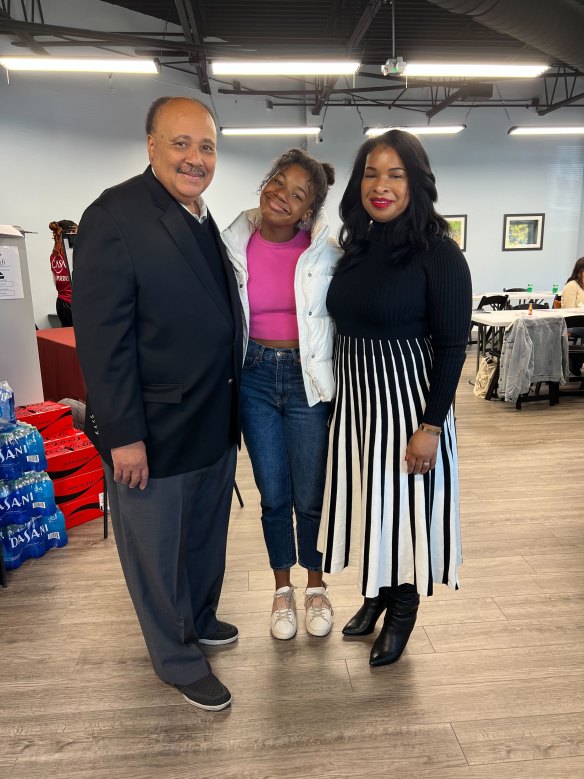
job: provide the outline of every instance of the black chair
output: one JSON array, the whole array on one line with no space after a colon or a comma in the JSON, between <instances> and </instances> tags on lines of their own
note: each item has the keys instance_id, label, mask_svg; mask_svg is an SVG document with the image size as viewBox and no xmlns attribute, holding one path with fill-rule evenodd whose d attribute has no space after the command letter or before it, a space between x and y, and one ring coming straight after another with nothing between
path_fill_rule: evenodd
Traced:
<instances>
[{"instance_id":1,"label":"black chair","mask_svg":"<svg viewBox=\"0 0 584 779\"><path fill-rule=\"evenodd\" d=\"M498 311L507 309L509 300L508 295L503 295L483 296L480 301L475 311ZM500 353L501 343L501 339L498 335L500 329L492 327L484 327L482 331L482 341L481 350L484 355L488 349Z\"/></svg>"},{"instance_id":2,"label":"black chair","mask_svg":"<svg viewBox=\"0 0 584 779\"><path fill-rule=\"evenodd\" d=\"M527 309L530 302L533 306L533 308L551 308L543 299L530 298L526 297L518 300L518 305L508 305L508 308L516 310ZM503 292L529 292L528 288L506 288Z\"/></svg>"},{"instance_id":3,"label":"black chair","mask_svg":"<svg viewBox=\"0 0 584 779\"><path fill-rule=\"evenodd\" d=\"M487 296L483 295L481 298L477 307L474 311L493 311L504 310L508 305L508 295L501 295ZM472 330L473 326L471 321L471 327L469 333L468 345L478 343L472 339Z\"/></svg>"},{"instance_id":4,"label":"black chair","mask_svg":"<svg viewBox=\"0 0 584 779\"><path fill-rule=\"evenodd\" d=\"M560 395L577 396L584 396L584 376L580 374L581 369L584 362L584 337L569 333L569 338L568 355L570 367L570 376L568 382L568 389L560 389ZM565 320L568 331L572 328L584 328L584 315L567 316ZM574 384L575 382L579 382L579 386L575 388L569 386Z\"/></svg>"},{"instance_id":5,"label":"black chair","mask_svg":"<svg viewBox=\"0 0 584 779\"><path fill-rule=\"evenodd\" d=\"M538 382L535 386L533 394L528 393L524 395L520 395L517 399L515 406L517 410L521 410L523 404L529 402L536 402L542 400L549 400L549 405L552 406L559 404L559 399L560 391L558 382L544 382L548 384L548 394L543 396L540 392L542 382Z\"/></svg>"},{"instance_id":6,"label":"black chair","mask_svg":"<svg viewBox=\"0 0 584 779\"><path fill-rule=\"evenodd\" d=\"M482 296L476 310L491 310L495 311L500 310L504 310L507 306L509 299L509 295L503 294L505 295Z\"/></svg>"},{"instance_id":7,"label":"black chair","mask_svg":"<svg viewBox=\"0 0 584 779\"><path fill-rule=\"evenodd\" d=\"M473 323L471 320L471 327L469 333L468 345L477 343L477 372L479 367L480 355L485 355L489 353L499 359L502 345L502 332L500 328L483 326L479 326L478 330L480 342L472 340L471 334L472 334ZM506 310L508 303L508 295L504 295L482 296L477 307L474 311L495 311ZM489 401L494 394L498 377L498 366L496 374L490 385L487 394ZM470 379L469 384L474 385L474 380Z\"/></svg>"},{"instance_id":8,"label":"black chair","mask_svg":"<svg viewBox=\"0 0 584 779\"><path fill-rule=\"evenodd\" d=\"M574 315L565 317L566 326L569 332L573 328L579 327L584 327L584 313L581 315ZM575 341L582 338L582 336L571 336Z\"/></svg>"},{"instance_id":9,"label":"black chair","mask_svg":"<svg viewBox=\"0 0 584 779\"><path fill-rule=\"evenodd\" d=\"M503 292L528 292L527 288L504 288ZM527 300L527 296L526 298L518 299L519 304L524 304ZM508 303L508 307L511 308L511 307Z\"/></svg>"},{"instance_id":10,"label":"black chair","mask_svg":"<svg viewBox=\"0 0 584 779\"><path fill-rule=\"evenodd\" d=\"M236 480L234 483L234 490L241 508L245 507L244 506L244 503L239 489Z\"/></svg>"},{"instance_id":11,"label":"black chair","mask_svg":"<svg viewBox=\"0 0 584 779\"><path fill-rule=\"evenodd\" d=\"M522 303L511 307L512 310L528 310L531 304L533 310L538 309L542 310L543 309L550 309L549 304L543 302L531 301L527 303Z\"/></svg>"}]
</instances>

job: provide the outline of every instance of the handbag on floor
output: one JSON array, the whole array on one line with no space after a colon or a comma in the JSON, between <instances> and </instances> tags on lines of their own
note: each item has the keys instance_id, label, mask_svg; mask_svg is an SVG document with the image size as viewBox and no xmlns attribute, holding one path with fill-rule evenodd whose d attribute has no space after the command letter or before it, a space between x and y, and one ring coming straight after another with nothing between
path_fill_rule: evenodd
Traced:
<instances>
[{"instance_id":1,"label":"handbag on floor","mask_svg":"<svg viewBox=\"0 0 584 779\"><path fill-rule=\"evenodd\" d=\"M475 396L486 399L491 384L497 371L499 358L495 355L490 354L481 358L475 380L474 390L473 391Z\"/></svg>"}]
</instances>

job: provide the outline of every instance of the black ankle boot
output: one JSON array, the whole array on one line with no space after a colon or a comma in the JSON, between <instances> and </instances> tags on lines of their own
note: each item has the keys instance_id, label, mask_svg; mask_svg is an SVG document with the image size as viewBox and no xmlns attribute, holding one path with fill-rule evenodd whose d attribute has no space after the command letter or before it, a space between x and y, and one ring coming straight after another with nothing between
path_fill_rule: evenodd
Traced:
<instances>
[{"instance_id":1,"label":"black ankle boot","mask_svg":"<svg viewBox=\"0 0 584 779\"><path fill-rule=\"evenodd\" d=\"M354 616L352 617L342 630L343 635L352 636L362 636L367 635L373 632L377 620L386 608L386 600L382 592L377 598L364 598L364 603Z\"/></svg>"},{"instance_id":2,"label":"black ankle boot","mask_svg":"<svg viewBox=\"0 0 584 779\"><path fill-rule=\"evenodd\" d=\"M387 598L388 605L384 623L379 635L373 645L370 656L370 665L375 667L394 663L400 658L407 644L410 635L415 625L419 603L419 596L413 585L402 585L397 588L390 588Z\"/></svg>"}]
</instances>

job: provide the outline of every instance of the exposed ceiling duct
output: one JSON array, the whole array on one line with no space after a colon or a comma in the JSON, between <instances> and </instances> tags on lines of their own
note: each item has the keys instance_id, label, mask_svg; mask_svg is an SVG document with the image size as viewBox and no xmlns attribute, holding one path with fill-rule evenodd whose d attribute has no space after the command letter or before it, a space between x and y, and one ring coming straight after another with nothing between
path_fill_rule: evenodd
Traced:
<instances>
[{"instance_id":1,"label":"exposed ceiling duct","mask_svg":"<svg viewBox=\"0 0 584 779\"><path fill-rule=\"evenodd\" d=\"M299 0L274 5L273 0L248 0L239 4L229 0L108 0L100 5L106 30L85 28L83 15L53 16L65 24L46 24L41 7L44 0L0 1L0 53L12 52L12 46L56 55L81 48L100 53L127 49L125 53L158 58L164 70L180 72L205 92L213 88L224 95L266 97L272 108L297 107L310 109L317 116L326 108L346 107L420 110L430 118L447 108L471 103L477 108L530 108L543 115L560 108L582 110L584 98L584 29L584 0ZM213 84L205 69L212 59L243 56L299 58L346 55L347 50L357 49L363 66L354 81L309 80L299 89L274 82ZM548 63L554 66L541 77L514 82L512 90L493 98L493 80L440 78L412 79L393 73L384 78L378 70L389 54L388 31L396 30L399 38L399 53L405 62ZM132 28L116 29L116 17L107 15L110 5L135 11L164 24L138 23ZM167 24L179 24L183 27L168 31ZM310 31L306 27L306 17L311 19Z\"/></svg>"},{"instance_id":2,"label":"exposed ceiling duct","mask_svg":"<svg viewBox=\"0 0 584 779\"><path fill-rule=\"evenodd\" d=\"M561 61L575 68L584 70L584 8L571 0L490 0L429 0L433 4L453 13L465 15L496 32L508 35L546 54L555 61Z\"/></svg>"}]
</instances>

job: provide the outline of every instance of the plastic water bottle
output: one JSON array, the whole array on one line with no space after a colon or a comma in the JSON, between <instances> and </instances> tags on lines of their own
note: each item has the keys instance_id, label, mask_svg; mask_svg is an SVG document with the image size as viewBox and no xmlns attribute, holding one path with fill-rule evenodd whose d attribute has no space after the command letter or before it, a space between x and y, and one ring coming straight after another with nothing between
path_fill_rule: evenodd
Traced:
<instances>
[{"instance_id":1,"label":"plastic water bottle","mask_svg":"<svg viewBox=\"0 0 584 779\"><path fill-rule=\"evenodd\" d=\"M47 465L42 437L36 428L25 423L18 422L11 430L0 430L0 479L15 479L32 470L39 471L45 470Z\"/></svg>"},{"instance_id":2,"label":"plastic water bottle","mask_svg":"<svg viewBox=\"0 0 584 779\"><path fill-rule=\"evenodd\" d=\"M64 546L68 543L64 517L61 511L57 509L53 514L47 517L33 518L22 524L13 524L0 528L0 543L2 547L5 565L7 569L17 568L27 559L34 557L41 557L51 548Z\"/></svg>"},{"instance_id":3,"label":"plastic water bottle","mask_svg":"<svg viewBox=\"0 0 584 779\"><path fill-rule=\"evenodd\" d=\"M44 472L39 473L32 471L24 474L13 480L0 482L2 486L0 493L0 525L22 524L34 517L48 516L56 512L56 507L53 484L48 475Z\"/></svg>"},{"instance_id":4,"label":"plastic water bottle","mask_svg":"<svg viewBox=\"0 0 584 779\"><path fill-rule=\"evenodd\" d=\"M0 527L18 523L21 518L21 501L20 497L21 483L21 478L13 480L3 481L1 493L2 497L0 501Z\"/></svg>"},{"instance_id":5,"label":"plastic water bottle","mask_svg":"<svg viewBox=\"0 0 584 779\"><path fill-rule=\"evenodd\" d=\"M48 517L46 520L48 531L45 540L45 545L47 550L54 547L62 547L66 545L68 541L66 530L65 519L63 513L58 509L56 509L55 513Z\"/></svg>"},{"instance_id":6,"label":"plastic water bottle","mask_svg":"<svg viewBox=\"0 0 584 779\"><path fill-rule=\"evenodd\" d=\"M19 477L11 482L12 488L11 494L9 497L10 506L8 510L11 524L20 524L28 521L33 517L32 504L34 498L31 479L28 473Z\"/></svg>"},{"instance_id":7,"label":"plastic water bottle","mask_svg":"<svg viewBox=\"0 0 584 779\"><path fill-rule=\"evenodd\" d=\"M27 559L34 557L40 557L45 554L46 549L43 530L38 528L36 520L32 519L25 523L9 525L0 531L0 539L3 545L4 560L7 569L17 568Z\"/></svg>"},{"instance_id":8,"label":"plastic water bottle","mask_svg":"<svg viewBox=\"0 0 584 779\"><path fill-rule=\"evenodd\" d=\"M11 429L16 423L14 404L14 393L7 381L0 381L0 429Z\"/></svg>"},{"instance_id":9,"label":"plastic water bottle","mask_svg":"<svg viewBox=\"0 0 584 779\"><path fill-rule=\"evenodd\" d=\"M558 293L558 284L556 283L555 282L552 286L552 291L554 295Z\"/></svg>"},{"instance_id":10,"label":"plastic water bottle","mask_svg":"<svg viewBox=\"0 0 584 779\"><path fill-rule=\"evenodd\" d=\"M10 498L12 491L11 482L6 480L0 480L0 528L4 525L9 524L8 513L8 509L10 505Z\"/></svg>"},{"instance_id":11,"label":"plastic water bottle","mask_svg":"<svg viewBox=\"0 0 584 779\"><path fill-rule=\"evenodd\" d=\"M26 437L27 454L26 457L26 470L43 471L47 469L47 463L45 454L44 443L41 435L37 429L31 425L27 425L28 430Z\"/></svg>"},{"instance_id":12,"label":"plastic water bottle","mask_svg":"<svg viewBox=\"0 0 584 779\"><path fill-rule=\"evenodd\" d=\"M55 513L56 509L53 484L47 473L43 472L39 473L33 472L28 475L31 485L32 495L31 516L48 516Z\"/></svg>"},{"instance_id":13,"label":"plastic water bottle","mask_svg":"<svg viewBox=\"0 0 584 779\"><path fill-rule=\"evenodd\" d=\"M533 292L533 284L532 282L528 282L527 285L527 290L529 293Z\"/></svg>"},{"instance_id":14,"label":"plastic water bottle","mask_svg":"<svg viewBox=\"0 0 584 779\"><path fill-rule=\"evenodd\" d=\"M17 478L24 472L23 459L27 454L25 438L26 434L18 425L14 430L8 431L0 431L0 479L13 479Z\"/></svg>"}]
</instances>

